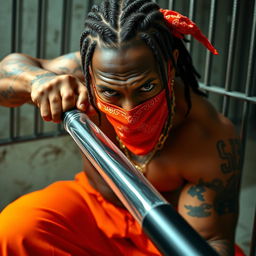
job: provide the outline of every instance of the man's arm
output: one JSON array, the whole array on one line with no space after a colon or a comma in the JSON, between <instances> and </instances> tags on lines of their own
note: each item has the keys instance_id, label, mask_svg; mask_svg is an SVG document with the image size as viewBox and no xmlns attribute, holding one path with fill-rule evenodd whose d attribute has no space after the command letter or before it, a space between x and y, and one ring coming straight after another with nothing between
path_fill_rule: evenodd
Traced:
<instances>
[{"instance_id":1,"label":"man's arm","mask_svg":"<svg viewBox=\"0 0 256 256\"><path fill-rule=\"evenodd\" d=\"M239 140L235 137L232 137L218 140L215 141L216 159L212 159L218 164L211 166L212 160L209 160L209 169L205 168L204 173L200 173L200 176L193 178L193 181L186 185L181 194L179 202L179 212L201 236L205 238L212 247L222 256L229 256L234 255L234 237L238 214L238 200L240 176L241 165L240 144Z\"/></svg>"},{"instance_id":2,"label":"man's arm","mask_svg":"<svg viewBox=\"0 0 256 256\"><path fill-rule=\"evenodd\" d=\"M51 121L59 122L60 120L61 113L75 106L81 110L85 110L87 103L87 94L85 86L82 82L83 78L80 62L80 54L77 52L64 55L52 60L37 59L27 55L17 53L11 54L2 60L0 64L0 105L8 107L16 107L26 103L32 102L40 108L41 114L45 121Z\"/></svg>"}]
</instances>

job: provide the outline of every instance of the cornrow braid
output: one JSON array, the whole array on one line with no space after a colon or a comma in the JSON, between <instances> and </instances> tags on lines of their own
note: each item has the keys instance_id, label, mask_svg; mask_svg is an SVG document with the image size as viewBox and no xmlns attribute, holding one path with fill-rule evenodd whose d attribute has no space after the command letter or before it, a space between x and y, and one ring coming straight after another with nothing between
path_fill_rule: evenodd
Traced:
<instances>
[{"instance_id":1,"label":"cornrow braid","mask_svg":"<svg viewBox=\"0 0 256 256\"><path fill-rule=\"evenodd\" d=\"M136 10L140 9L142 7L147 3L148 3L148 0L137 0L133 2L128 5L126 5L121 16L121 21L125 19L131 15L131 14L136 13Z\"/></svg>"},{"instance_id":2,"label":"cornrow braid","mask_svg":"<svg viewBox=\"0 0 256 256\"><path fill-rule=\"evenodd\" d=\"M169 113L171 111L170 94L167 84L168 79L165 66L165 62L171 61L176 70L176 75L180 76L185 85L184 93L188 108L187 115L192 107L190 92L190 88L196 93L202 95L206 95L199 90L197 79L199 75L193 66L191 57L186 48L182 40L172 36L163 15L159 10L160 8L157 4L150 0L105 0L99 5L94 5L85 22L85 29L81 36L80 46L82 65L84 72L86 85L88 89L89 99L90 103L97 109L90 85L91 80L89 72L89 66L91 63L94 51L98 44L108 47L113 47L118 48L122 44L139 37L152 51L159 68L159 70L166 92ZM174 61L173 52L174 48L179 50L179 57L177 63Z\"/></svg>"},{"instance_id":3,"label":"cornrow braid","mask_svg":"<svg viewBox=\"0 0 256 256\"><path fill-rule=\"evenodd\" d=\"M109 21L109 3L108 1L104 1L101 3L100 10L100 11L103 17L106 21Z\"/></svg>"},{"instance_id":4,"label":"cornrow braid","mask_svg":"<svg viewBox=\"0 0 256 256\"><path fill-rule=\"evenodd\" d=\"M93 99L93 95L91 85L91 80L89 68L91 64L92 60L92 57L94 52L97 45L97 43L96 42L92 42L88 48L87 52L86 50L85 58L82 58L82 63L84 63L83 67L83 71L86 82L86 87L87 87L89 103L92 105L99 115L101 114L96 106L95 102Z\"/></svg>"}]
</instances>

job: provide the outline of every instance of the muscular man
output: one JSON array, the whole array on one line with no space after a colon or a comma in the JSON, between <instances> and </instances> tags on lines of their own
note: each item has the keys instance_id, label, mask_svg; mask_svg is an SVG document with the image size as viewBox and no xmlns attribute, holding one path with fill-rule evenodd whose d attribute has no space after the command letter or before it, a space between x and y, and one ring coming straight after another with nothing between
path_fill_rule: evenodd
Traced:
<instances>
[{"instance_id":1,"label":"muscular man","mask_svg":"<svg viewBox=\"0 0 256 256\"><path fill-rule=\"evenodd\" d=\"M114 143L121 147L125 154L156 188L177 210L198 233L203 236L221 256L234 255L234 236L238 213L238 196L240 172L240 156L239 139L231 122L215 110L198 87L197 74L192 64L190 56L181 39L184 34L191 34L215 54L216 51L193 23L178 13L159 9L158 5L150 1L113 0L103 2L99 7L94 6L85 23L85 29L81 37L81 53L71 53L52 60L36 59L23 54L11 54L1 61L0 104L9 107L15 107L32 101L39 108L44 121L60 122L62 112L74 107L88 113L90 117ZM143 233L139 226L86 158L83 157L84 167L74 180L57 182L42 190L23 196L8 206L0 215L0 251L3 256L20 255L72 255L76 256L91 255L160 255L160 253Z\"/></svg>"}]
</instances>

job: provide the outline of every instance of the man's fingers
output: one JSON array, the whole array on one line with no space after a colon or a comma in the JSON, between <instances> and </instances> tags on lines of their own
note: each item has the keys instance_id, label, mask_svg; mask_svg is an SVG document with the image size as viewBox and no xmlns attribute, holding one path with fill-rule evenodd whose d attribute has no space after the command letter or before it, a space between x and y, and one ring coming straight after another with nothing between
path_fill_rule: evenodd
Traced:
<instances>
[{"instance_id":1,"label":"man's fingers","mask_svg":"<svg viewBox=\"0 0 256 256\"><path fill-rule=\"evenodd\" d=\"M89 104L88 101L88 96L86 86L81 83L80 83L77 89L78 94L77 103L76 101L76 106L79 110L83 111L87 111L86 110Z\"/></svg>"},{"instance_id":2,"label":"man's fingers","mask_svg":"<svg viewBox=\"0 0 256 256\"><path fill-rule=\"evenodd\" d=\"M77 97L77 96L73 90L71 89L66 89L61 91L62 107L62 111L64 112L72 108L76 105Z\"/></svg>"},{"instance_id":3,"label":"man's fingers","mask_svg":"<svg viewBox=\"0 0 256 256\"><path fill-rule=\"evenodd\" d=\"M62 103L61 96L59 94L55 94L49 97L50 109L53 123L54 122L59 123L61 121L62 107Z\"/></svg>"},{"instance_id":4,"label":"man's fingers","mask_svg":"<svg viewBox=\"0 0 256 256\"><path fill-rule=\"evenodd\" d=\"M40 111L41 117L42 117L44 121L51 121L52 119L50 108L50 105L48 99L43 100L40 104L39 109L40 107Z\"/></svg>"}]
</instances>

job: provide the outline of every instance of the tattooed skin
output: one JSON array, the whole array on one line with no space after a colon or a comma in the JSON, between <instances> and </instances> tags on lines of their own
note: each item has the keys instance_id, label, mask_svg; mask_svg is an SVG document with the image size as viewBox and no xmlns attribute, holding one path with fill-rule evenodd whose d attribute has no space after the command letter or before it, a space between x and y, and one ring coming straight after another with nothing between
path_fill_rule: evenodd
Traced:
<instances>
[{"instance_id":1,"label":"tattooed skin","mask_svg":"<svg viewBox=\"0 0 256 256\"><path fill-rule=\"evenodd\" d=\"M5 99L10 99L11 97L15 95L15 93L14 89L10 86L7 90L0 92L0 95Z\"/></svg>"},{"instance_id":2,"label":"tattooed skin","mask_svg":"<svg viewBox=\"0 0 256 256\"><path fill-rule=\"evenodd\" d=\"M197 184L190 187L187 193L192 197L196 197L200 202L205 202L198 206L186 205L184 207L189 210L187 214L194 217L206 217L211 215L213 213L209 209L216 212L220 215L231 213L238 213L238 203L239 183L240 179L241 159L241 155L240 144L239 140L235 139L228 139L230 151L227 151L227 147L226 143L222 140L217 142L217 148L219 155L221 159L225 160L225 163L221 163L220 167L220 171L225 174L230 174L229 178L224 181L220 179L216 178L211 181L206 181L200 178ZM214 191L216 195L212 204L207 204L205 198L205 193L209 190Z\"/></svg>"},{"instance_id":3,"label":"tattooed skin","mask_svg":"<svg viewBox=\"0 0 256 256\"><path fill-rule=\"evenodd\" d=\"M38 67L34 66L31 66L26 63L17 63L17 62L16 58L15 60L11 60L7 61L6 65L6 69L1 71L1 76L2 78L6 77L13 78L9 88L12 88L13 83L24 73L28 71L33 72L42 72L42 69ZM8 69L9 65L11 67ZM51 75L53 75L52 73Z\"/></svg>"},{"instance_id":4,"label":"tattooed skin","mask_svg":"<svg viewBox=\"0 0 256 256\"><path fill-rule=\"evenodd\" d=\"M220 215L228 213L237 213L238 209L237 199L238 193L238 185L239 178L238 180L238 175L232 175L227 181L226 185L220 180L216 180L215 179L213 183L205 182L201 181L203 185L215 191L216 191L216 196L214 202L214 208L219 215Z\"/></svg>"},{"instance_id":5,"label":"tattooed skin","mask_svg":"<svg viewBox=\"0 0 256 256\"><path fill-rule=\"evenodd\" d=\"M221 171L224 173L230 173L234 171L242 169L241 168L241 154L240 143L238 139L229 139L229 143L231 148L231 151L229 152L226 151L227 146L223 140L218 141L217 144L217 149L221 159L226 160L226 163L223 163L221 166Z\"/></svg>"},{"instance_id":6,"label":"tattooed skin","mask_svg":"<svg viewBox=\"0 0 256 256\"><path fill-rule=\"evenodd\" d=\"M56 74L52 73L43 73L45 74L40 74L35 76L35 78L31 81L31 85L32 85L36 82L39 84L37 85L41 85L47 82L48 82L54 78L52 77L56 77Z\"/></svg>"},{"instance_id":7,"label":"tattooed skin","mask_svg":"<svg viewBox=\"0 0 256 256\"><path fill-rule=\"evenodd\" d=\"M188 215L192 216L193 217L207 217L211 215L211 212L206 210L209 210L213 207L209 204L204 203L199 206L197 206L185 205L185 208L189 210Z\"/></svg>"},{"instance_id":8,"label":"tattooed skin","mask_svg":"<svg viewBox=\"0 0 256 256\"><path fill-rule=\"evenodd\" d=\"M202 201L206 200L204 198L203 192L207 191L206 190L203 186L199 185L194 185L196 186L192 186L189 190L188 192L192 197L196 197L195 196L199 199L198 200Z\"/></svg>"},{"instance_id":9,"label":"tattooed skin","mask_svg":"<svg viewBox=\"0 0 256 256\"><path fill-rule=\"evenodd\" d=\"M208 205L213 209L220 215L228 213L237 213L238 209L237 199L238 191L238 183L239 179L238 175L232 175L225 183L219 179L215 179L211 182L207 182L202 179L200 179L197 185L191 187L188 192L190 195L195 196L201 201L205 201L203 193L205 193L209 189L216 192L216 196L212 205ZM205 203L198 206L185 205L185 208L191 210L194 206L194 208L199 207L201 212L204 212L204 214L200 214L196 215L197 211L199 214L199 210L188 211L188 215L195 217L203 217L210 216L205 214L205 207ZM209 209L211 208L206 208Z\"/></svg>"},{"instance_id":10,"label":"tattooed skin","mask_svg":"<svg viewBox=\"0 0 256 256\"><path fill-rule=\"evenodd\" d=\"M82 71L80 57L79 59L75 53L70 53L68 54L67 54L61 57L61 60L65 61L66 60L75 62L74 68L72 69L73 68L63 67L59 67L58 70L63 74L76 74L77 72L81 73Z\"/></svg>"}]
</instances>

